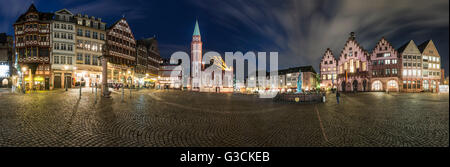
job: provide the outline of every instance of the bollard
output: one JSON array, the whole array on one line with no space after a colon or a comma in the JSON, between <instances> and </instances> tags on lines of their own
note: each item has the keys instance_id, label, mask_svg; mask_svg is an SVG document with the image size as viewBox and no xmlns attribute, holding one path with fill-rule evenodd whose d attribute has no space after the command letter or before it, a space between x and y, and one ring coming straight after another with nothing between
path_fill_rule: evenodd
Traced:
<instances>
[{"instance_id":1,"label":"bollard","mask_svg":"<svg viewBox=\"0 0 450 167\"><path fill-rule=\"evenodd\" d=\"M132 93L131 95L132 92L131 91L131 86L129 87L130 91L130 100L131 98Z\"/></svg>"},{"instance_id":2,"label":"bollard","mask_svg":"<svg viewBox=\"0 0 450 167\"><path fill-rule=\"evenodd\" d=\"M79 98L81 98L82 92L82 86L80 81L80 85L78 86L80 86L79 93Z\"/></svg>"},{"instance_id":3,"label":"bollard","mask_svg":"<svg viewBox=\"0 0 450 167\"><path fill-rule=\"evenodd\" d=\"M122 103L124 100L124 86L122 86Z\"/></svg>"},{"instance_id":4,"label":"bollard","mask_svg":"<svg viewBox=\"0 0 450 167\"><path fill-rule=\"evenodd\" d=\"M95 84L95 101L97 101L97 84Z\"/></svg>"}]
</instances>

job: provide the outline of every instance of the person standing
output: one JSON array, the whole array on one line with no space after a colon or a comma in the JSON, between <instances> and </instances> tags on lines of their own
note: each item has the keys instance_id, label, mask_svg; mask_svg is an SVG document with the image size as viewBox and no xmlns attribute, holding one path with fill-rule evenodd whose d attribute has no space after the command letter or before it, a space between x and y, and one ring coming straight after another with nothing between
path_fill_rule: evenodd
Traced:
<instances>
[{"instance_id":1,"label":"person standing","mask_svg":"<svg viewBox=\"0 0 450 167\"><path fill-rule=\"evenodd\" d=\"M338 90L336 93L336 97L337 103L338 105L339 103L340 94Z\"/></svg>"}]
</instances>

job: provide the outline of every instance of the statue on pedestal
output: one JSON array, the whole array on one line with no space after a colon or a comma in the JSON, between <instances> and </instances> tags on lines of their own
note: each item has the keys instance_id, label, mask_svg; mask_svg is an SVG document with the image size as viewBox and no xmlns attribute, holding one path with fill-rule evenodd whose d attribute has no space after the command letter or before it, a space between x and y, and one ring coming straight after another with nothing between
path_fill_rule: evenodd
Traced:
<instances>
[{"instance_id":1,"label":"statue on pedestal","mask_svg":"<svg viewBox=\"0 0 450 167\"><path fill-rule=\"evenodd\" d=\"M297 84L297 92L295 93L302 93L302 73L300 68L299 73Z\"/></svg>"}]
</instances>

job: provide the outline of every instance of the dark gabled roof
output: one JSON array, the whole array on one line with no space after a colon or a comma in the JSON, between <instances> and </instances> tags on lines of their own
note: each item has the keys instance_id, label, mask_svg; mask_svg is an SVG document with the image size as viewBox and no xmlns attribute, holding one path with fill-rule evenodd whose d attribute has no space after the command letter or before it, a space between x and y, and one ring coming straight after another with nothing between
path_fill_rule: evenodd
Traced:
<instances>
[{"instance_id":1,"label":"dark gabled roof","mask_svg":"<svg viewBox=\"0 0 450 167\"><path fill-rule=\"evenodd\" d=\"M26 13L31 12L38 12L38 11L33 3L29 6L29 7Z\"/></svg>"},{"instance_id":2,"label":"dark gabled roof","mask_svg":"<svg viewBox=\"0 0 450 167\"><path fill-rule=\"evenodd\" d=\"M27 11L19 16L15 23L20 23L18 22L26 21L26 18L25 17L27 13L31 12L38 13L39 17L39 20L43 21L47 21L52 20L54 15L53 13L39 12L34 5L35 4L31 4Z\"/></svg>"},{"instance_id":3,"label":"dark gabled roof","mask_svg":"<svg viewBox=\"0 0 450 167\"><path fill-rule=\"evenodd\" d=\"M425 40L422 44L421 43L418 47L419 50L422 54L424 50L428 45L431 41L432 40L428 40L426 42Z\"/></svg>"},{"instance_id":4,"label":"dark gabled roof","mask_svg":"<svg viewBox=\"0 0 450 167\"><path fill-rule=\"evenodd\" d=\"M143 45L149 48L155 41L156 43L156 38L154 37L149 37L151 38L146 38L137 40L137 45Z\"/></svg>"},{"instance_id":5,"label":"dark gabled roof","mask_svg":"<svg viewBox=\"0 0 450 167\"><path fill-rule=\"evenodd\" d=\"M123 17L119 19L109 26L108 25L107 30L111 29L118 23L122 20L124 20L128 23L127 24L129 23L127 22L125 17ZM129 26L130 30L131 30L131 29Z\"/></svg>"}]
</instances>

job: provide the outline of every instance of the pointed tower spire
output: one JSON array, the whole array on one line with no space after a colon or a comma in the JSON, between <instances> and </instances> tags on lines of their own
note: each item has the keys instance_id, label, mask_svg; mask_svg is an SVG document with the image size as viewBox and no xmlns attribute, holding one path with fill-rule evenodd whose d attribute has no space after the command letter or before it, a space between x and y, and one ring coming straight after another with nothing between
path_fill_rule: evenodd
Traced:
<instances>
[{"instance_id":1,"label":"pointed tower spire","mask_svg":"<svg viewBox=\"0 0 450 167\"><path fill-rule=\"evenodd\" d=\"M27 11L28 12L38 12L33 2L29 7Z\"/></svg>"},{"instance_id":2,"label":"pointed tower spire","mask_svg":"<svg viewBox=\"0 0 450 167\"><path fill-rule=\"evenodd\" d=\"M193 36L200 36L200 32L198 24L198 20L196 20L195 29L194 28Z\"/></svg>"}]
</instances>

